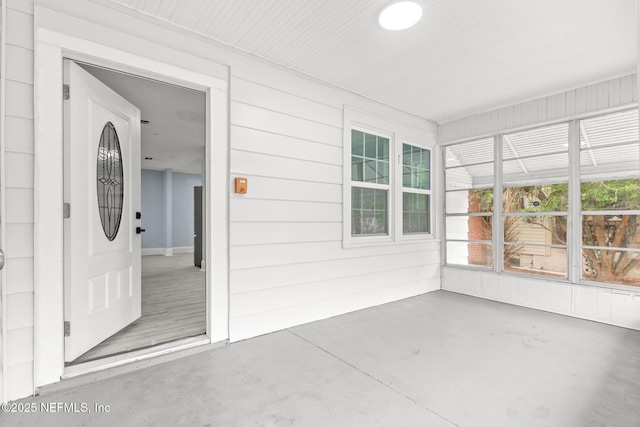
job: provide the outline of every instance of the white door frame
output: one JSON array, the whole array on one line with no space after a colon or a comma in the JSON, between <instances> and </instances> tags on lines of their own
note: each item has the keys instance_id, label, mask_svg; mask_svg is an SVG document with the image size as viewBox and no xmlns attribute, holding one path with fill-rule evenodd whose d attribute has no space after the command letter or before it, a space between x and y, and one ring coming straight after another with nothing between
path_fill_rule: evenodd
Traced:
<instances>
[{"instance_id":1,"label":"white door frame","mask_svg":"<svg viewBox=\"0 0 640 427\"><path fill-rule=\"evenodd\" d=\"M34 103L35 107L34 230L34 388L59 381L64 372L63 303L63 220L62 214L63 192L63 109L62 96L63 74L62 58L68 58L159 80L206 92L206 139L205 143L206 183L206 261L207 271L206 296L206 333L212 343L228 340L229 262L229 223L228 219L229 201L229 116L228 81L156 60L40 27L36 21L35 38L35 74Z\"/></svg>"}]
</instances>

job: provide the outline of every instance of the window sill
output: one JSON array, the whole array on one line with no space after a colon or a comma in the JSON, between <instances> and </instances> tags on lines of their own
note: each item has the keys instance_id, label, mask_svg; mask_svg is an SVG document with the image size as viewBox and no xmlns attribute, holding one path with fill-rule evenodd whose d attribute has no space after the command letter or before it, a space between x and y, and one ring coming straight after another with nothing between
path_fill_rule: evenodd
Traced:
<instances>
[{"instance_id":1,"label":"window sill","mask_svg":"<svg viewBox=\"0 0 640 427\"><path fill-rule=\"evenodd\" d=\"M391 236L377 237L353 237L347 240L343 239L342 244L343 249L370 247L391 246L424 243L440 243L442 239L437 239L428 233L427 235L413 236L404 236L400 239L394 240Z\"/></svg>"}]
</instances>

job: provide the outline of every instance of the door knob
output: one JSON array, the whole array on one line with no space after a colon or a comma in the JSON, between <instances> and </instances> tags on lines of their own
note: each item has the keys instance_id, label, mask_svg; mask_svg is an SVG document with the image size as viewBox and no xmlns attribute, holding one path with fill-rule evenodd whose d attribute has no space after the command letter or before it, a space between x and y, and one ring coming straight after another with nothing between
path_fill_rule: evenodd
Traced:
<instances>
[{"instance_id":1,"label":"door knob","mask_svg":"<svg viewBox=\"0 0 640 427\"><path fill-rule=\"evenodd\" d=\"M136 234L141 234L141 233L146 231L147 230L140 228L142 227L136 227Z\"/></svg>"}]
</instances>

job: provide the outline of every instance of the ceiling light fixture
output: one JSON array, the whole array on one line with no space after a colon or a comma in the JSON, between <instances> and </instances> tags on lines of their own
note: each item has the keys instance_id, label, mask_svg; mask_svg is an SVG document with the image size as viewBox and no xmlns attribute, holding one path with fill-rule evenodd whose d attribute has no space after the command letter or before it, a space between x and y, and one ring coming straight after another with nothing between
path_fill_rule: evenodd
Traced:
<instances>
[{"instance_id":1,"label":"ceiling light fixture","mask_svg":"<svg viewBox=\"0 0 640 427\"><path fill-rule=\"evenodd\" d=\"M409 1L403 1L389 4L380 12L379 19L379 24L385 29L393 31L402 30L410 27L416 24L420 19L422 15L422 7L417 3Z\"/></svg>"}]
</instances>

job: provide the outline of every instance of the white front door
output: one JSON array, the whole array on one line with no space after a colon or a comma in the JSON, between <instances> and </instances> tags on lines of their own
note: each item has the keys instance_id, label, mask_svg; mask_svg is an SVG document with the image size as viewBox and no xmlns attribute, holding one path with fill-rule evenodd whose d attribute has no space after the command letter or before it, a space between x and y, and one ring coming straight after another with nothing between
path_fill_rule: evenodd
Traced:
<instances>
[{"instance_id":1,"label":"white front door","mask_svg":"<svg viewBox=\"0 0 640 427\"><path fill-rule=\"evenodd\" d=\"M141 225L135 214L140 211L140 110L72 61L64 60L65 83L69 88L69 99L64 101L65 148L64 161L64 201L67 205L64 223L65 295L65 340L65 362L73 360L140 317L141 313L141 235L135 231Z\"/></svg>"}]
</instances>

